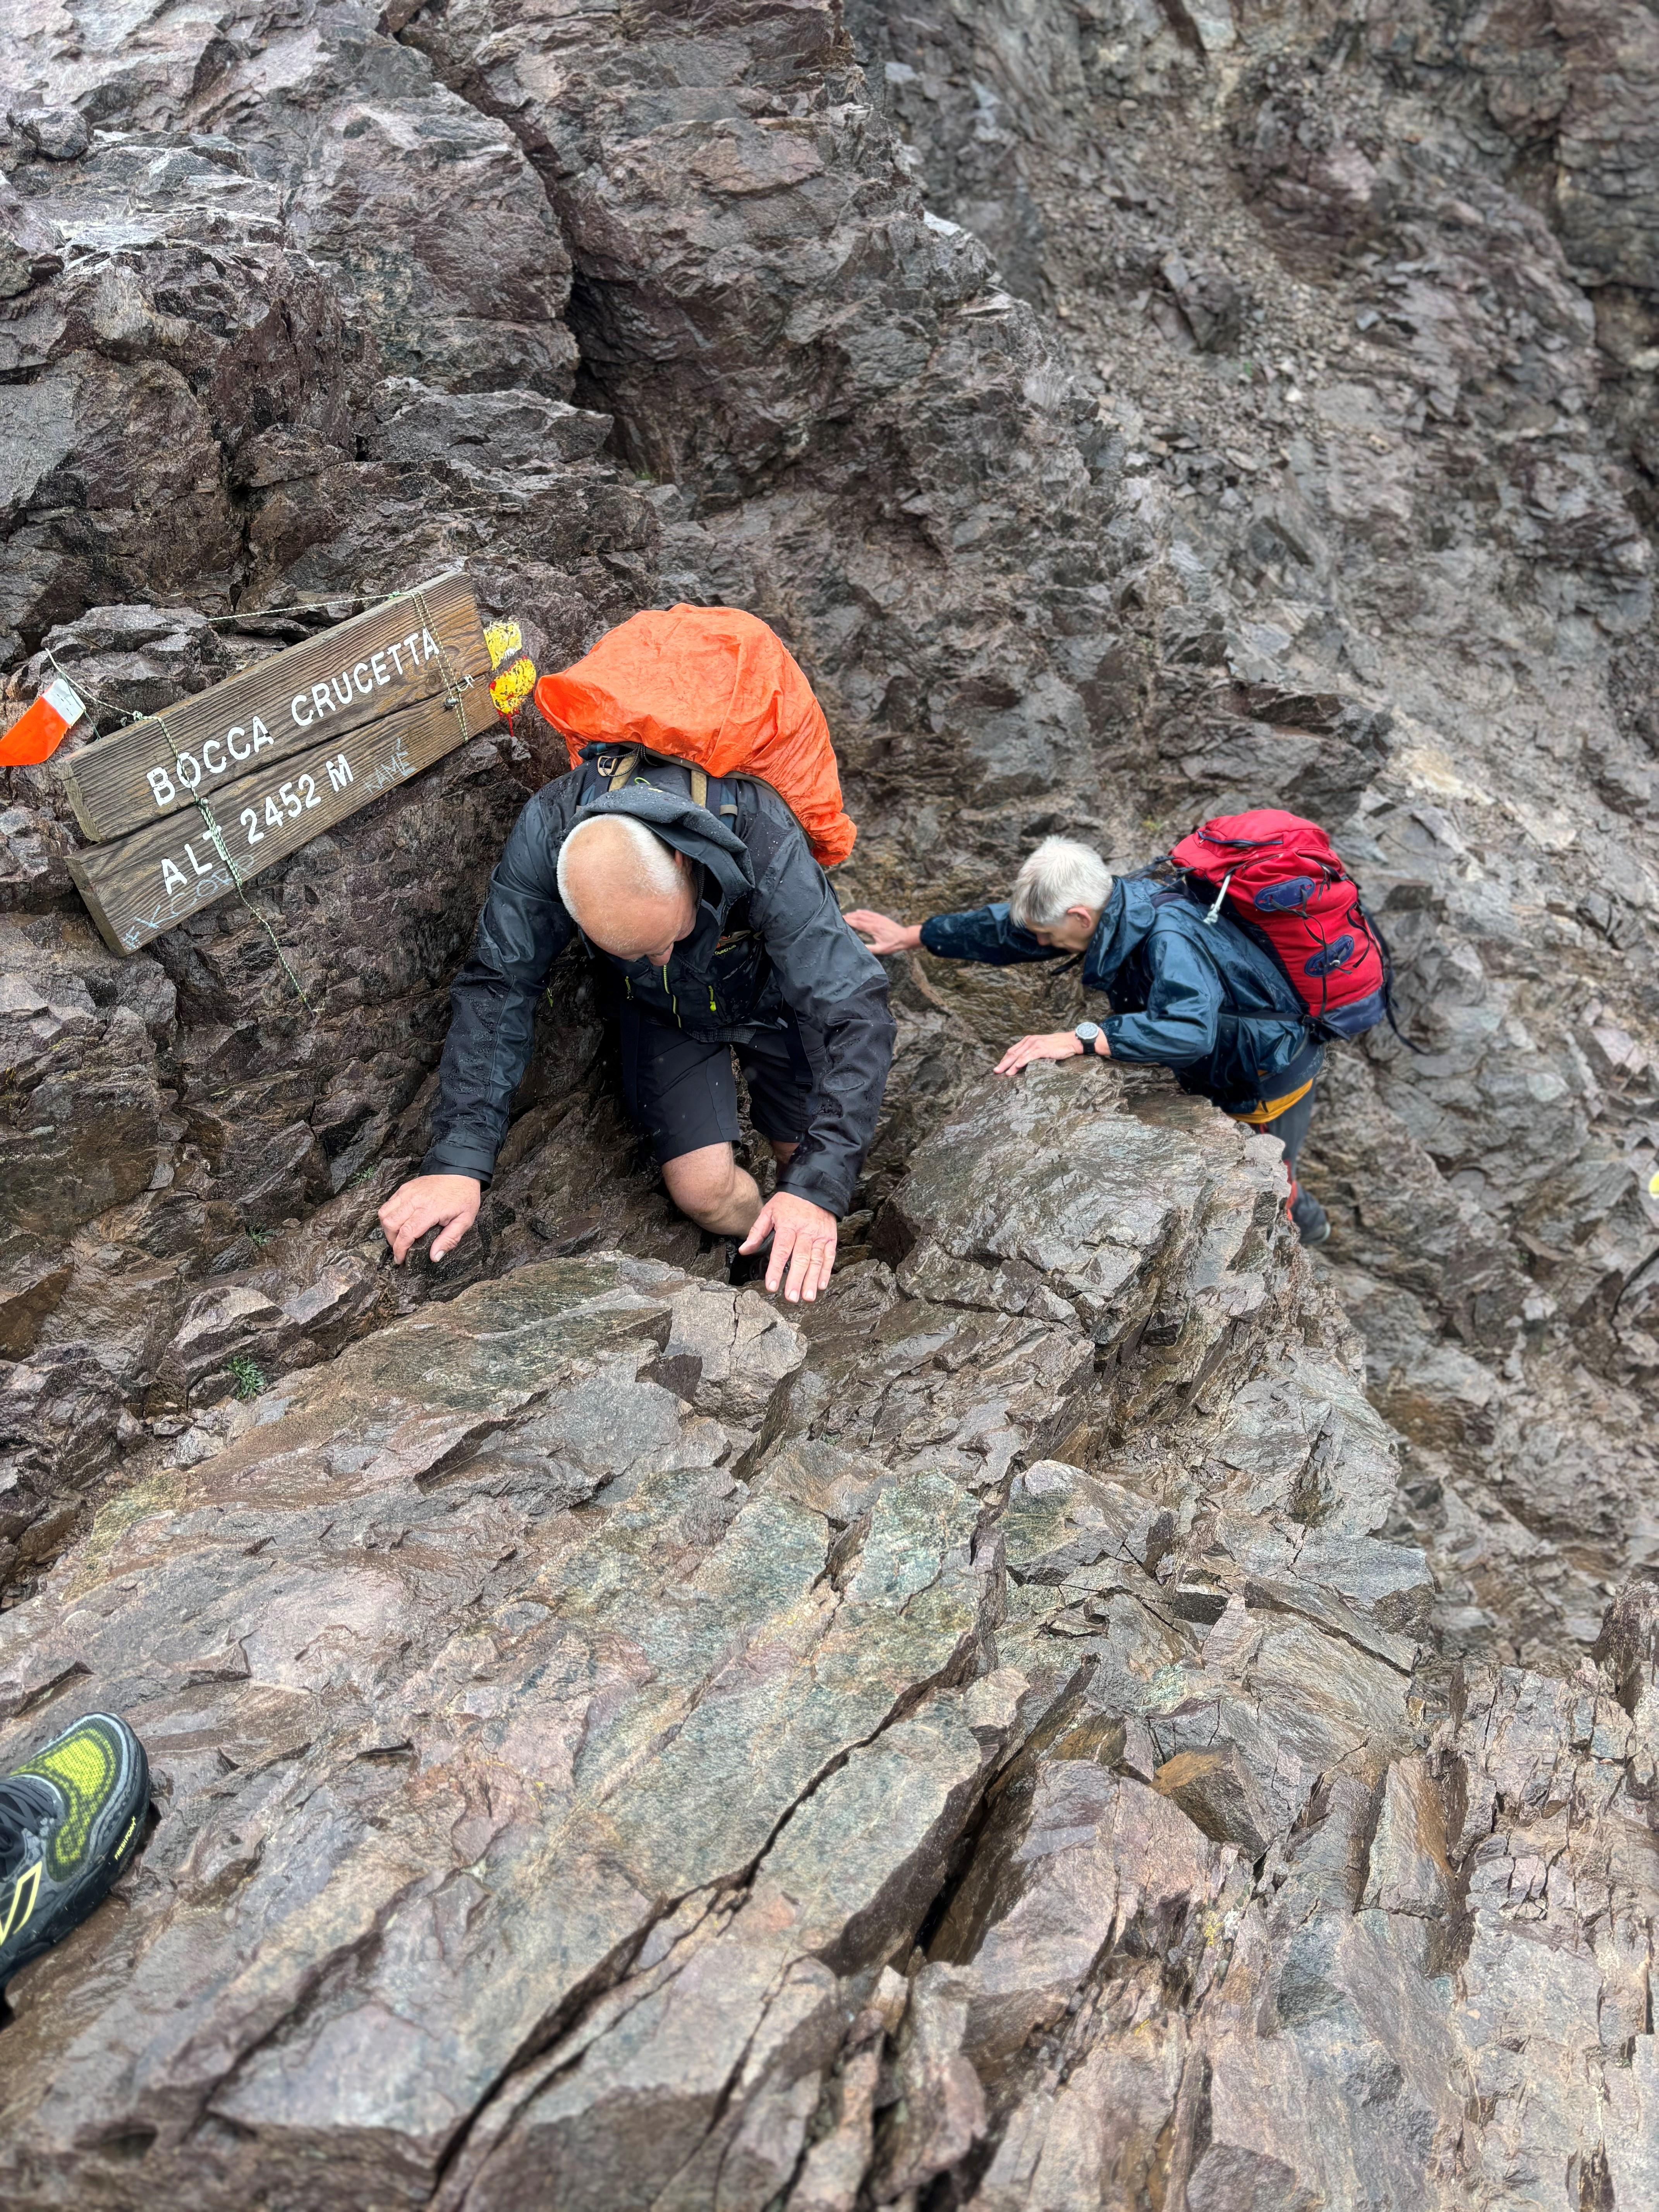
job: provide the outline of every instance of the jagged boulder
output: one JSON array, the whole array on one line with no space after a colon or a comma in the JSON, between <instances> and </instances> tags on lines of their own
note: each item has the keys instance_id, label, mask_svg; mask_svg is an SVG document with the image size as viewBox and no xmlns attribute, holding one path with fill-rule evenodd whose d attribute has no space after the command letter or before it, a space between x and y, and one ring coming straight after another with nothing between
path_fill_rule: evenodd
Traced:
<instances>
[{"instance_id":1,"label":"jagged boulder","mask_svg":"<svg viewBox=\"0 0 1659 2212\"><path fill-rule=\"evenodd\" d=\"M1078 1062L981 1091L915 1157L899 1278L878 1257L852 1268L815 1315L615 1255L543 1261L422 1310L240 1407L222 1449L128 1488L0 1633L1 1757L76 1707L118 1705L149 1743L162 1817L118 1901L12 1984L0 2167L15 2202L409 2203L569 2206L895 2203L939 2177L988 2207L1060 2206L1179 2175L1192 2203L1350 2201L1380 2172L1395 2203L1443 2203L1453 2160L1600 2160L1624 2190L1646 2155L1645 1915L1653 1911L1640 1702L1654 1660L1638 1606L1609 1630L1607 1681L1448 1680L1422 1643L1423 1554L1376 1534L1394 1505L1388 1437L1356 1387L1353 1348L1285 1233L1275 1149L1200 1109ZM1534 2050L1529 2090L1468 2142L1467 2100L1517 2038ZM1054 1311L1006 1278L1037 1232ZM1573 2087L1590 2032L1605 2118ZM1583 1861L1572 1883L1552 1873L1556 1826Z\"/></svg>"}]
</instances>

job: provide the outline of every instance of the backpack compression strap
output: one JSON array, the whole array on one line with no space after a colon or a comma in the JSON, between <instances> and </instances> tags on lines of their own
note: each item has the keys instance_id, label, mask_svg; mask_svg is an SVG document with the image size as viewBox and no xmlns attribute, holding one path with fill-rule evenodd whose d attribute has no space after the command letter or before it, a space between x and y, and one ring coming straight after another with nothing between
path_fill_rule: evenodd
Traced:
<instances>
[{"instance_id":1,"label":"backpack compression strap","mask_svg":"<svg viewBox=\"0 0 1659 2212\"><path fill-rule=\"evenodd\" d=\"M624 754L611 778L608 787L614 793L624 787L637 769L641 756L636 749ZM692 801L698 806L707 808L708 777L705 769L698 765L684 763L688 769ZM722 813L736 813L736 807L726 806L720 809Z\"/></svg>"}]
</instances>

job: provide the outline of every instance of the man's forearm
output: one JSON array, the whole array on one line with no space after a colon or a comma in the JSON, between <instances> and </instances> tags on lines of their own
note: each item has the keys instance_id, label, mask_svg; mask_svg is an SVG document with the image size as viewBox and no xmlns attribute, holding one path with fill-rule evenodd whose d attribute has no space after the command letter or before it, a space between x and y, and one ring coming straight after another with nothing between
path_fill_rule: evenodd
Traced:
<instances>
[{"instance_id":1,"label":"man's forearm","mask_svg":"<svg viewBox=\"0 0 1659 2212\"><path fill-rule=\"evenodd\" d=\"M535 1010L548 969L570 939L574 928L556 893L556 860L568 810L567 779L533 798L520 816L495 870L468 957L455 977L451 994L452 1018L439 1072L439 1097L433 1121L434 1137L422 1171L472 1176L487 1184L506 1134L512 1097L526 1068L533 1043Z\"/></svg>"},{"instance_id":2,"label":"man's forearm","mask_svg":"<svg viewBox=\"0 0 1659 2212\"><path fill-rule=\"evenodd\" d=\"M500 975L472 973L476 963L470 959L456 978L452 994L452 1020L439 1070L439 1097L433 1118L433 1139L421 1166L422 1173L476 1176L487 1188L506 1132L510 1101L519 1074L505 1087L489 1079L498 1066L510 988Z\"/></svg>"},{"instance_id":3,"label":"man's forearm","mask_svg":"<svg viewBox=\"0 0 1659 2212\"><path fill-rule=\"evenodd\" d=\"M778 1176L777 1187L841 1217L848 1212L865 1156L872 1140L892 1057L896 1027L885 1005L884 987L866 1008L824 1032L825 1060L814 1087L814 1113L807 1133Z\"/></svg>"},{"instance_id":4,"label":"man's forearm","mask_svg":"<svg viewBox=\"0 0 1659 2212\"><path fill-rule=\"evenodd\" d=\"M433 1119L433 1140L422 1164L422 1172L474 1175L487 1187L507 1128L512 1098L526 1068L533 1044L535 1011L541 983L502 974L481 950L486 940L481 930L480 943L458 975L452 990L452 1019L439 1071L439 1098Z\"/></svg>"},{"instance_id":5,"label":"man's forearm","mask_svg":"<svg viewBox=\"0 0 1659 2212\"><path fill-rule=\"evenodd\" d=\"M919 927L921 946L939 957L999 965L1021 964L1060 957L1054 947L1046 946L1011 920L1006 903L998 902L974 910L929 916Z\"/></svg>"},{"instance_id":6,"label":"man's forearm","mask_svg":"<svg viewBox=\"0 0 1659 2212\"><path fill-rule=\"evenodd\" d=\"M1188 1066L1208 1058L1215 1049L1216 1030L1199 1022L1155 1018L1143 1013L1109 1017L1101 1024L1112 1056L1121 1060L1165 1066L1173 1068Z\"/></svg>"}]
</instances>

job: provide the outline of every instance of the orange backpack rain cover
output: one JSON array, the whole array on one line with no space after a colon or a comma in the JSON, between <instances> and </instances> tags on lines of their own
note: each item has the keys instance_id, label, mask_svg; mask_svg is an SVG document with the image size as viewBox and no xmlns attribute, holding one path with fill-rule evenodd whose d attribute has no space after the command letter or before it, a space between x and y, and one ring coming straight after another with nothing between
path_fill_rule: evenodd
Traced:
<instances>
[{"instance_id":1,"label":"orange backpack rain cover","mask_svg":"<svg viewBox=\"0 0 1659 2212\"><path fill-rule=\"evenodd\" d=\"M580 661L538 680L534 699L544 717L564 735L573 768L584 745L595 741L641 748L696 763L714 778L745 771L768 784L790 805L821 866L834 866L851 853L857 830L843 810L836 763L825 717L800 669L775 633L755 616L736 609L679 605L666 611L643 611L606 634Z\"/></svg>"}]
</instances>

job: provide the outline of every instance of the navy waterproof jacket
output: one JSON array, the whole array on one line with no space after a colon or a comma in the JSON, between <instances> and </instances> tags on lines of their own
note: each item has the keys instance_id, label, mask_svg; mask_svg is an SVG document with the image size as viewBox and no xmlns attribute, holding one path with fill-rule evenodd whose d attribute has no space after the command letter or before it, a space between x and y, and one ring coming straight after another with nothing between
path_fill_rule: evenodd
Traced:
<instances>
[{"instance_id":1,"label":"navy waterproof jacket","mask_svg":"<svg viewBox=\"0 0 1659 2212\"><path fill-rule=\"evenodd\" d=\"M741 776L708 781L706 806L691 799L689 772L679 763L653 761L621 791L610 792L605 748L591 747L578 769L544 787L522 811L495 870L470 956L453 985L451 1026L441 1062L434 1139L422 1172L468 1175L487 1183L507 1128L509 1103L531 1057L536 1004L550 966L577 933L556 887L557 854L580 816L617 811L636 818L698 865L700 899L696 924L663 969L593 951L619 998L705 1042L733 1043L790 1029L793 1017L821 1032L823 1049L809 1103L807 1133L778 1175L777 1186L838 1216L845 1214L875 1127L896 1037L883 968L843 921L834 894L788 808L768 787Z\"/></svg>"},{"instance_id":2,"label":"navy waterproof jacket","mask_svg":"<svg viewBox=\"0 0 1659 2212\"><path fill-rule=\"evenodd\" d=\"M1297 1090L1316 1074L1323 1055L1298 995L1271 957L1222 915L1214 923L1178 889L1142 878L1118 879L1085 955L1083 983L1106 994L1115 1012L1103 1024L1113 1057L1127 1061L1158 1063L1174 1069L1183 1089L1207 1097L1233 1115L1253 1113ZM933 916L921 927L922 945L939 957L1001 965L1064 957L1012 921L1006 902L965 913Z\"/></svg>"}]
</instances>

